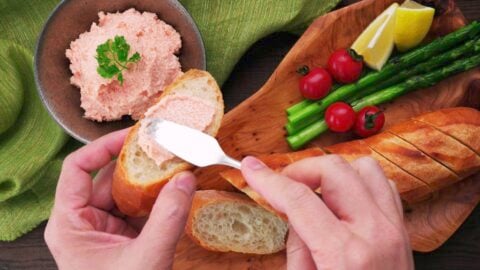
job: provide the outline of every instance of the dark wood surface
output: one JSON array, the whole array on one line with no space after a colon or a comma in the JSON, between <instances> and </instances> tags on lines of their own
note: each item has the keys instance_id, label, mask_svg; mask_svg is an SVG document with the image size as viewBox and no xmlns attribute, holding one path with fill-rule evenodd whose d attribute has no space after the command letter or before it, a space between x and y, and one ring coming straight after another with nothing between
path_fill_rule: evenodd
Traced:
<instances>
[{"instance_id":1,"label":"dark wood surface","mask_svg":"<svg viewBox=\"0 0 480 270\"><path fill-rule=\"evenodd\" d=\"M281 33L272 35L256 43L239 62L223 89L227 109L231 108L245 99L262 86L280 61L297 39L297 36ZM453 236L444 245L434 252L425 254L415 253L416 269L480 269L480 205ZM14 242L8 243L0 242L0 270L15 269L57 269L54 261L45 245L43 238L44 223L38 228ZM465 15L470 20L480 20L480 0L458 0L457 3ZM349 0L342 3L344 5L354 1Z\"/></svg>"}]
</instances>

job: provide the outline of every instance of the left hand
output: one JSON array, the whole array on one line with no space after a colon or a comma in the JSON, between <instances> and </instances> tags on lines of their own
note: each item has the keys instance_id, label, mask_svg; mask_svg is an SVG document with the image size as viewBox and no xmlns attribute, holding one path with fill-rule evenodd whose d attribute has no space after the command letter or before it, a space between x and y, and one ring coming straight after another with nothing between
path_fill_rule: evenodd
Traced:
<instances>
[{"instance_id":1,"label":"left hand","mask_svg":"<svg viewBox=\"0 0 480 270\"><path fill-rule=\"evenodd\" d=\"M120 151L128 130L122 130L105 136L83 147L71 154L65 159L57 188L55 202L50 219L45 230L45 240L60 269L168 269L172 267L174 255L177 243L184 229L195 187L195 177L189 172L181 173L165 185L156 201L151 214L144 227L142 221L137 219L123 219L113 214L115 211L114 202L111 195L111 181L115 164L112 160ZM92 182L91 173L99 169L96 180Z\"/></svg>"}]
</instances>

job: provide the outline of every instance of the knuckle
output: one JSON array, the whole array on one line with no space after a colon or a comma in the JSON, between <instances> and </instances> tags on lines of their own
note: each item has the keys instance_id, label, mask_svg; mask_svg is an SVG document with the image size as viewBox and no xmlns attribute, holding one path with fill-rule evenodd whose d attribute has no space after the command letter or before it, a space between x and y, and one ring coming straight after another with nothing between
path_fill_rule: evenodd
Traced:
<instances>
[{"instance_id":1,"label":"knuckle","mask_svg":"<svg viewBox=\"0 0 480 270\"><path fill-rule=\"evenodd\" d=\"M312 190L305 185L300 183L291 183L293 184L287 186L288 190L288 197L289 195L291 201L296 202L301 202L310 196L312 192Z\"/></svg>"},{"instance_id":2,"label":"knuckle","mask_svg":"<svg viewBox=\"0 0 480 270\"><path fill-rule=\"evenodd\" d=\"M368 168L380 168L380 166L378 162L373 158L369 156L365 156L360 158L355 161L358 165Z\"/></svg>"},{"instance_id":3,"label":"knuckle","mask_svg":"<svg viewBox=\"0 0 480 270\"><path fill-rule=\"evenodd\" d=\"M371 250L371 249L367 247L362 247L364 248L357 248L352 254L351 260L353 269L372 269L373 265L375 262L375 252Z\"/></svg>"},{"instance_id":4,"label":"knuckle","mask_svg":"<svg viewBox=\"0 0 480 270\"><path fill-rule=\"evenodd\" d=\"M344 158L339 155L334 154L330 154L332 155L325 156L326 160L333 165L340 166L349 166L349 164Z\"/></svg>"},{"instance_id":5,"label":"knuckle","mask_svg":"<svg viewBox=\"0 0 480 270\"><path fill-rule=\"evenodd\" d=\"M50 222L49 222L46 227L43 235L45 241L48 247L49 246L50 246L52 242L51 241L53 236L51 230L51 226Z\"/></svg>"},{"instance_id":6,"label":"knuckle","mask_svg":"<svg viewBox=\"0 0 480 270\"><path fill-rule=\"evenodd\" d=\"M66 168L68 165L73 163L73 159L74 159L73 153L70 153L70 154L66 156L62 164L62 170Z\"/></svg>"}]
</instances>

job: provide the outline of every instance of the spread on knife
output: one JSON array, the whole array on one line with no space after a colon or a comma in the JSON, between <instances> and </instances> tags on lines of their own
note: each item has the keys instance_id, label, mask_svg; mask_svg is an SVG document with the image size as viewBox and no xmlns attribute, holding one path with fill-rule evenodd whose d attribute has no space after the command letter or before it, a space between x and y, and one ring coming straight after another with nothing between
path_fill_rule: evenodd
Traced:
<instances>
[{"instance_id":1,"label":"spread on knife","mask_svg":"<svg viewBox=\"0 0 480 270\"><path fill-rule=\"evenodd\" d=\"M72 42L65 54L71 63L70 68L72 72L71 83L80 88L81 98L81 106L85 111L85 117L99 122L117 120L126 115L131 115L133 119L139 119L168 85L177 77L182 74L181 67L177 54L181 47L181 38L179 34L173 27L158 19L156 14L147 12L141 13L133 8L121 13L109 13L99 12L99 24L93 23L89 31L80 35L78 39ZM125 38L123 45L128 44L130 51L129 58L138 53L139 59L134 57L132 64L110 79L100 75L98 71L99 65L97 47L111 40L115 40L119 38Z\"/></svg>"},{"instance_id":2,"label":"spread on knife","mask_svg":"<svg viewBox=\"0 0 480 270\"><path fill-rule=\"evenodd\" d=\"M155 105L150 108L145 114L145 119L140 122L140 127L139 132L138 143L141 148L158 166L162 166L163 163L174 158L174 155L161 147L157 144L151 134L147 132L147 128L151 122L150 118L156 117L175 122L198 130L205 131L213 121L216 110L216 108L211 104L202 99L195 97L182 94L176 94L174 95L168 95L164 97Z\"/></svg>"}]
</instances>

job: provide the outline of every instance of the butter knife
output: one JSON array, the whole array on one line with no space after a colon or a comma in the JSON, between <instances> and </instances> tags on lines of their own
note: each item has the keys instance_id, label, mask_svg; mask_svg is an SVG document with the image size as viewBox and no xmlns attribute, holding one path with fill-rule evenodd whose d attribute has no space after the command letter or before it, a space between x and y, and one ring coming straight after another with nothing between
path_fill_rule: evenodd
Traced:
<instances>
[{"instance_id":1,"label":"butter knife","mask_svg":"<svg viewBox=\"0 0 480 270\"><path fill-rule=\"evenodd\" d=\"M153 118L147 127L147 131L161 147L187 162L199 167L204 167L212 165L226 165L235 168L240 169L241 163L225 154L218 142L214 137L195 129L159 118Z\"/></svg>"}]
</instances>

